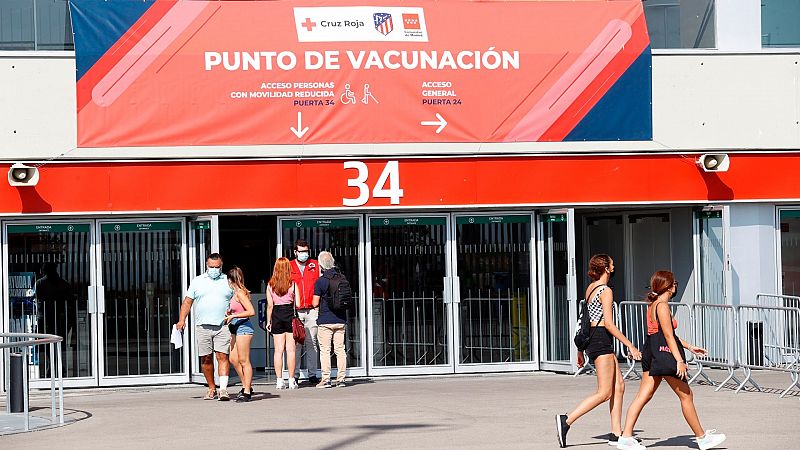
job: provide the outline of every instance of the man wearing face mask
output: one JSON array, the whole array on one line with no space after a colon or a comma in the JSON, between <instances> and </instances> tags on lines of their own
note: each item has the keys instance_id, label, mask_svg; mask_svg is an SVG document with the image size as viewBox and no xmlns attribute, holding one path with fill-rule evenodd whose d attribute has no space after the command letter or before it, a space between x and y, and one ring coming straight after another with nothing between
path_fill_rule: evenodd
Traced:
<instances>
[{"instance_id":1,"label":"man wearing face mask","mask_svg":"<svg viewBox=\"0 0 800 450\"><path fill-rule=\"evenodd\" d=\"M212 400L218 395L219 401L226 401L230 399L227 389L230 366L228 356L231 338L228 326L224 324L224 319L234 292L228 283L227 276L222 273L222 257L217 253L211 253L206 260L207 271L194 279L191 283L180 309L179 321L176 325L177 330L183 330L185 326L185 321L192 307L195 306L195 333L197 341L197 347L201 362L201 369L208 385L208 391L203 400ZM219 393L217 392L214 377L214 356L217 360L220 385Z\"/></svg>"},{"instance_id":2,"label":"man wearing face mask","mask_svg":"<svg viewBox=\"0 0 800 450\"><path fill-rule=\"evenodd\" d=\"M294 242L294 252L295 258L290 262L292 280L298 288L300 293L300 303L297 309L299 319L303 322L306 332L306 337L304 345L305 363L310 383L315 386L318 382L317 371L319 364L319 358L317 332L318 309L313 306L314 285L319 276L318 262L310 258L309 243L301 238ZM297 367L300 367L300 356L303 352L297 350Z\"/></svg>"}]
</instances>

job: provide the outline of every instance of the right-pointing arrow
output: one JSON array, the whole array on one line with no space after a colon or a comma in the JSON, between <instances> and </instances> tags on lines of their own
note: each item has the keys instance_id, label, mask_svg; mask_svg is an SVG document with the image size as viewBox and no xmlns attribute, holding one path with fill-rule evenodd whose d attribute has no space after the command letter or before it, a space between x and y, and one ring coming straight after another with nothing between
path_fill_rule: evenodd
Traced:
<instances>
[{"instance_id":1,"label":"right-pointing arrow","mask_svg":"<svg viewBox=\"0 0 800 450\"><path fill-rule=\"evenodd\" d=\"M435 132L438 134L447 126L447 122L439 113L435 113L437 121L423 121L419 123L424 126L439 125Z\"/></svg>"}]
</instances>

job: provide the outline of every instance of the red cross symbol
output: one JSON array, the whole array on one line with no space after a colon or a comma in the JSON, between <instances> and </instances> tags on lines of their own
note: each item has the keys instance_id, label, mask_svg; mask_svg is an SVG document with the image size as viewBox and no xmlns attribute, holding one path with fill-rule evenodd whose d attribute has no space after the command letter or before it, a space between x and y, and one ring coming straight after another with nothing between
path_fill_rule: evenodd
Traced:
<instances>
[{"instance_id":1,"label":"red cross symbol","mask_svg":"<svg viewBox=\"0 0 800 450\"><path fill-rule=\"evenodd\" d=\"M301 23L301 26L305 27L307 29L310 33L317 24L309 19L311 18L307 18L306 17L305 22Z\"/></svg>"}]
</instances>

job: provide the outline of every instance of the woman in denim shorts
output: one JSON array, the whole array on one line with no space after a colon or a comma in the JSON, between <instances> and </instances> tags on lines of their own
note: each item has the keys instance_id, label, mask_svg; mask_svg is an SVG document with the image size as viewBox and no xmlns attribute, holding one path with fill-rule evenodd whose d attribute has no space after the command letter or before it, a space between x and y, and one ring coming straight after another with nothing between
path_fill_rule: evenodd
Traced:
<instances>
[{"instance_id":1,"label":"woman in denim shorts","mask_svg":"<svg viewBox=\"0 0 800 450\"><path fill-rule=\"evenodd\" d=\"M225 322L229 327L231 335L231 344L229 360L238 374L243 386L235 401L246 402L251 400L253 371L250 359L250 350L254 329L249 319L256 314L251 300L250 293L245 286L242 270L234 265L227 274L230 285L234 292Z\"/></svg>"}]
</instances>

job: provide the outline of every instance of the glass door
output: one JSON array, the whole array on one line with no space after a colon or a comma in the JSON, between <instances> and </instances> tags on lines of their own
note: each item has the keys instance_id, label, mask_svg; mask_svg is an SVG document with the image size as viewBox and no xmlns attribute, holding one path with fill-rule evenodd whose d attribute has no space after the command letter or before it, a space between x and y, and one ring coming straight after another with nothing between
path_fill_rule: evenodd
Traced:
<instances>
[{"instance_id":1,"label":"glass door","mask_svg":"<svg viewBox=\"0 0 800 450\"><path fill-rule=\"evenodd\" d=\"M572 209L564 211L552 211L537 216L539 276L539 318L540 370L573 371L576 363L576 352L572 343L572 338L577 317L577 292L575 262L574 213Z\"/></svg>"},{"instance_id":2,"label":"glass door","mask_svg":"<svg viewBox=\"0 0 800 450\"><path fill-rule=\"evenodd\" d=\"M418 215L412 216L368 216L367 242L369 298L367 313L368 321L370 374L380 375L426 373L450 373L454 371L452 348L452 281L450 277L449 256L448 216Z\"/></svg>"},{"instance_id":3,"label":"glass door","mask_svg":"<svg viewBox=\"0 0 800 450\"><path fill-rule=\"evenodd\" d=\"M46 223L18 222L5 226L4 253L5 294L8 332L54 334L64 338L61 349L63 378L66 386L93 386L97 384L97 351L95 337L97 332L95 318L97 310L94 295L94 281L91 224L86 222L50 222ZM30 378L32 387L48 387L53 359L48 346L40 346L29 356Z\"/></svg>"},{"instance_id":4,"label":"glass door","mask_svg":"<svg viewBox=\"0 0 800 450\"><path fill-rule=\"evenodd\" d=\"M698 303L721 304L731 304L728 297L730 292L730 272L728 267L727 234L728 227L727 214L727 207L708 207L695 212L695 264L698 273L696 289L696 298Z\"/></svg>"},{"instance_id":5,"label":"glass door","mask_svg":"<svg viewBox=\"0 0 800 450\"><path fill-rule=\"evenodd\" d=\"M300 239L308 240L311 257L315 259L321 251L330 251L334 257L337 269L346 276L353 290L355 307L347 313L348 324L345 331L348 376L361 376L366 375L364 356L366 349L364 323L363 281L361 277L363 270L363 247L360 217L338 216L334 218L322 217L287 217L279 218L278 255L286 257L290 259L294 258L293 247L295 240ZM301 359L300 371L307 376L304 359ZM271 367L273 356L271 350L267 355ZM336 368L335 356L332 356L332 369Z\"/></svg>"},{"instance_id":6,"label":"glass door","mask_svg":"<svg viewBox=\"0 0 800 450\"><path fill-rule=\"evenodd\" d=\"M534 359L531 304L532 274L532 218L530 214L455 215L455 247L454 308L456 372L467 372L532 369Z\"/></svg>"},{"instance_id":7,"label":"glass door","mask_svg":"<svg viewBox=\"0 0 800 450\"><path fill-rule=\"evenodd\" d=\"M98 331L102 343L100 359L100 385L144 384L188 381L188 345L175 351L170 343L171 328L178 319L180 305L186 288L184 220L154 221L100 221L98 233L98 258L101 267L98 277L102 282L99 290L98 312L99 316Z\"/></svg>"}]
</instances>

